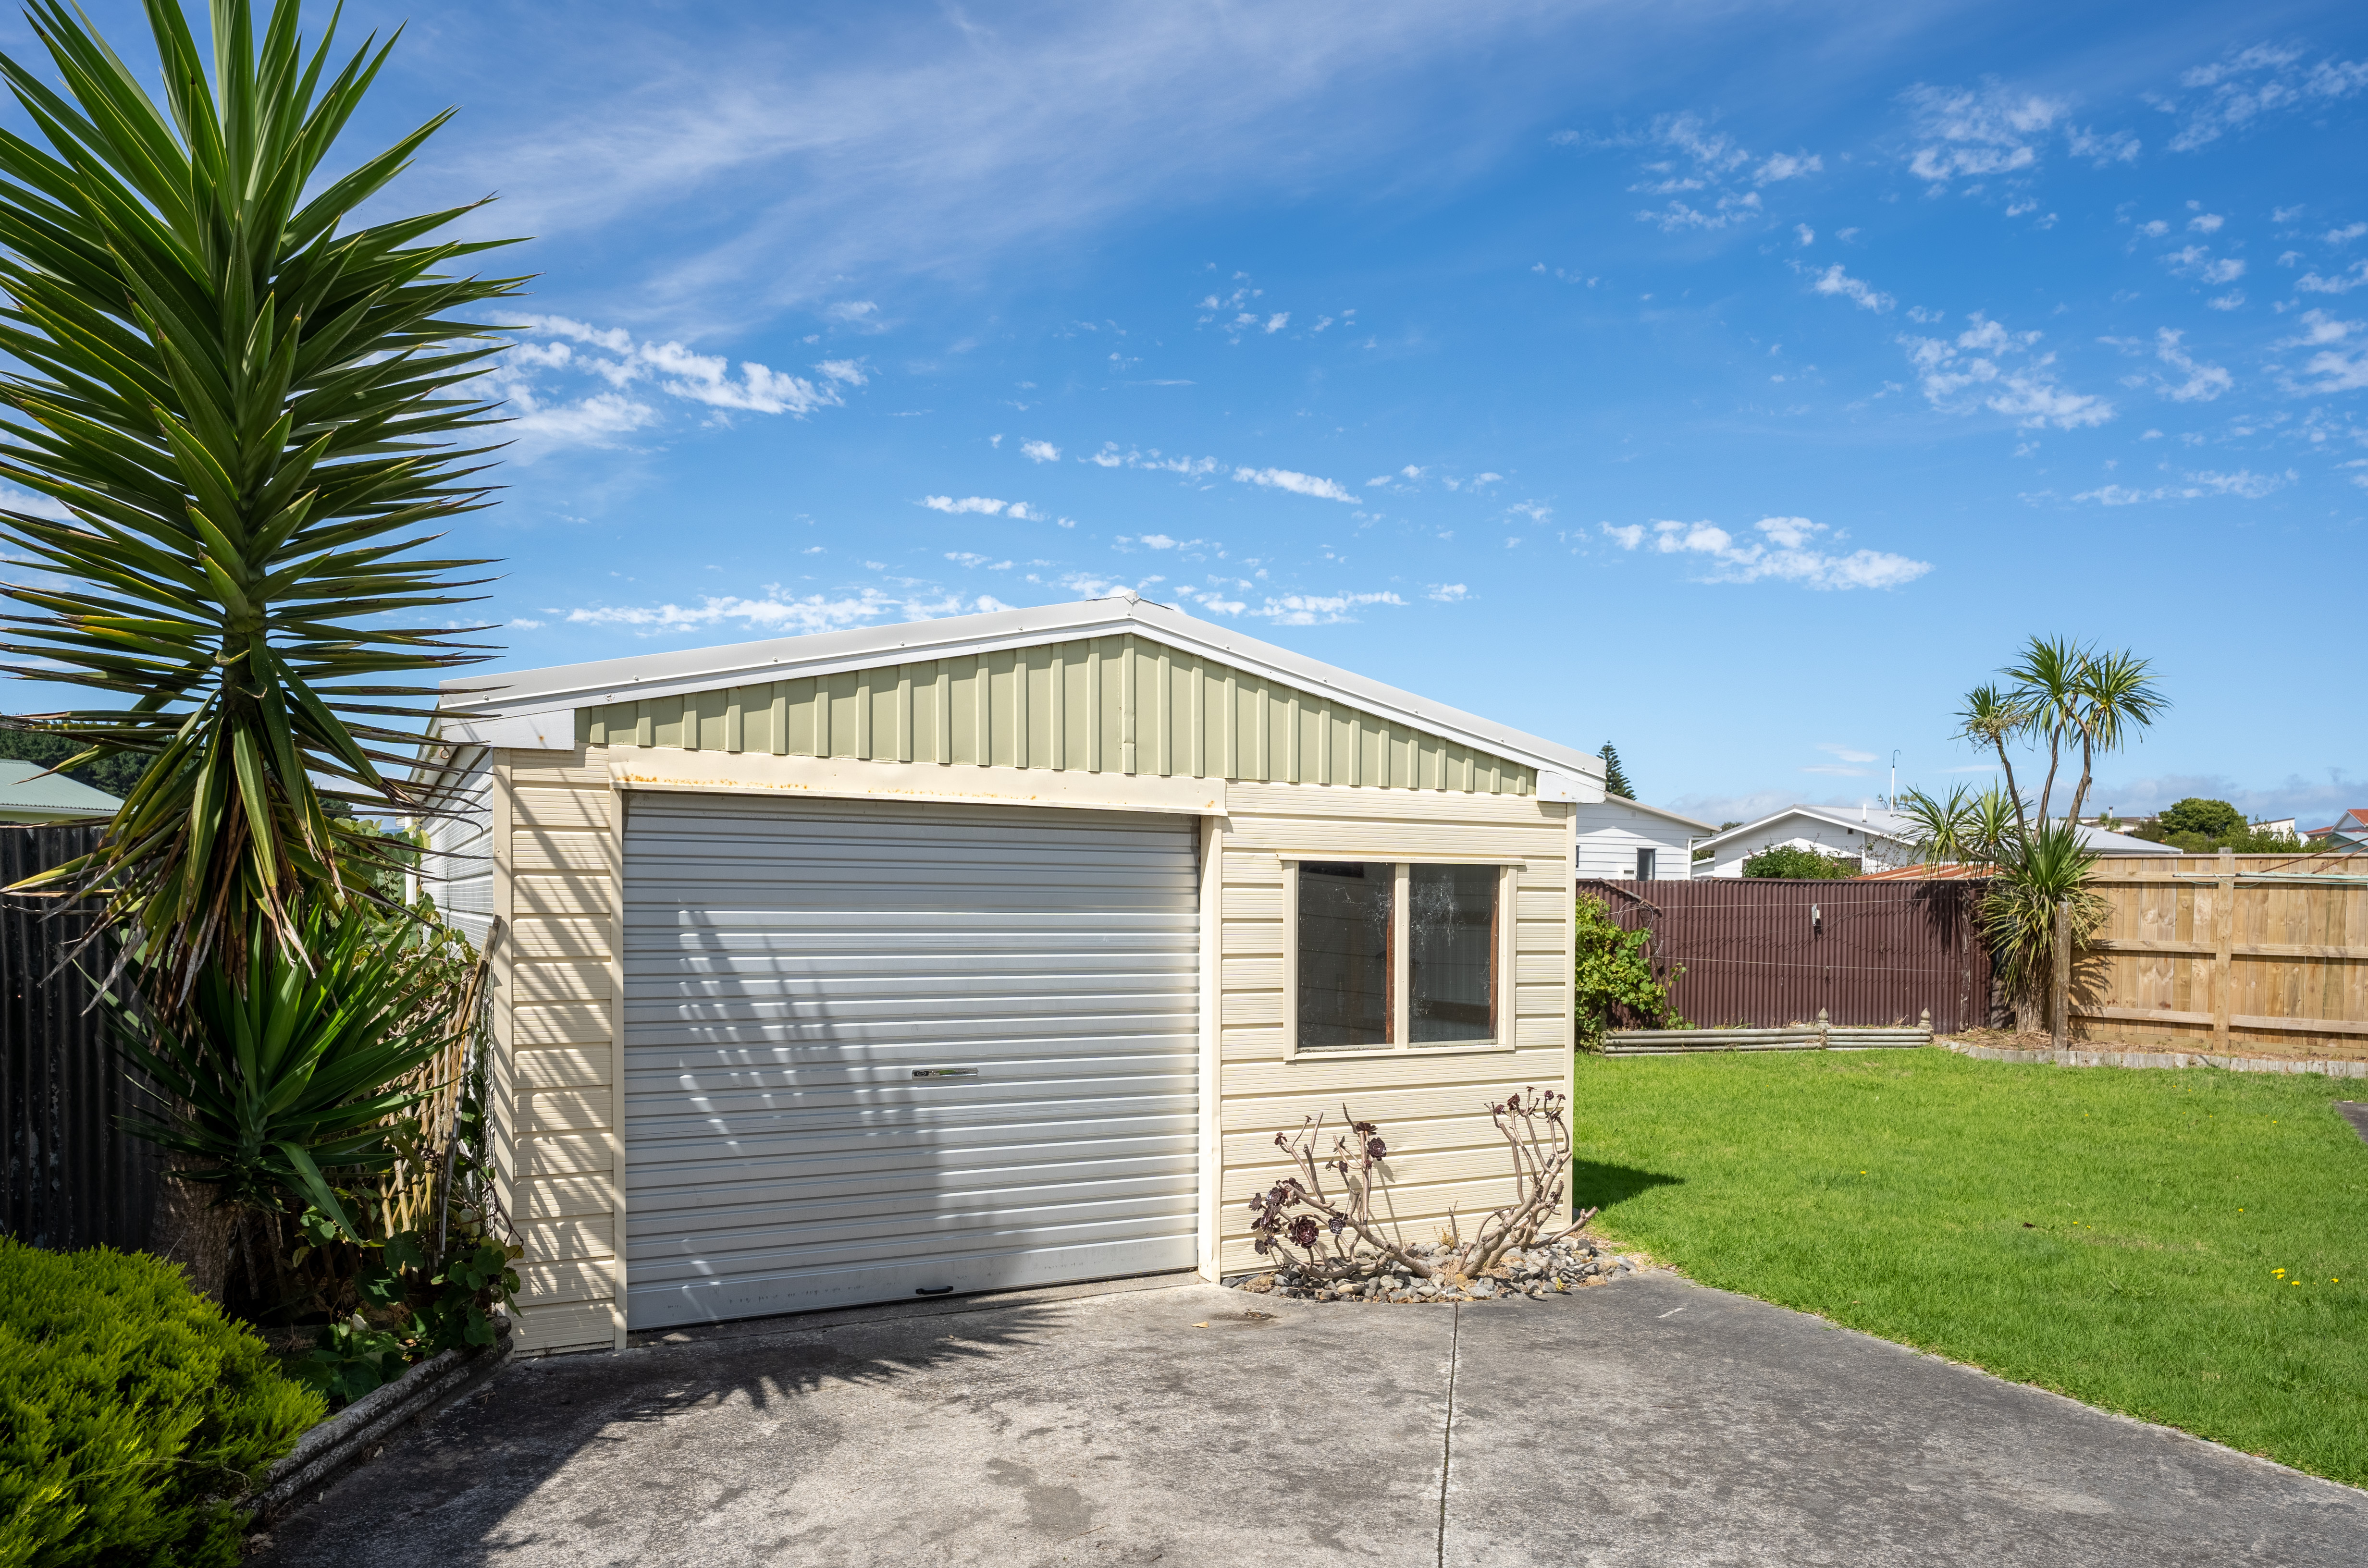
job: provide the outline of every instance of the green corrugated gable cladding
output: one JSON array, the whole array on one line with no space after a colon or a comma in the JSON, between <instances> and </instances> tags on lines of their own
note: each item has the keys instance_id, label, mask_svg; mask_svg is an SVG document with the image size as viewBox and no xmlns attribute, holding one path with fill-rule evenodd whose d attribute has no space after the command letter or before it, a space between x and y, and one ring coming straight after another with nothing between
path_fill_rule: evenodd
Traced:
<instances>
[{"instance_id":1,"label":"green corrugated gable cladding","mask_svg":"<svg viewBox=\"0 0 2368 1568\"><path fill-rule=\"evenodd\" d=\"M1386 722L1337 696L1305 691L1134 636L1119 635L644 699L576 710L578 744L1232 779L1529 794L1536 789L1533 770L1433 734Z\"/></svg>"}]
</instances>

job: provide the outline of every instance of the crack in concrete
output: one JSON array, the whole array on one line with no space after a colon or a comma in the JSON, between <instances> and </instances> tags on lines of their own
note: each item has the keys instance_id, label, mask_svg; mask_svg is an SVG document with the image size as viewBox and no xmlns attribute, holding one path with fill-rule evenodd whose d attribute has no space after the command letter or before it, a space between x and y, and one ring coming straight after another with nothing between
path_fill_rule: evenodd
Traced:
<instances>
[{"instance_id":1,"label":"crack in concrete","mask_svg":"<svg viewBox=\"0 0 2368 1568\"><path fill-rule=\"evenodd\" d=\"M1451 1329L1451 1353L1443 1430L1441 1479L1437 1537L1437 1562L1440 1568L1444 1566L1444 1534L1447 1519L1450 1471L1452 1463L1453 1407L1460 1346L1461 1302L1453 1304Z\"/></svg>"}]
</instances>

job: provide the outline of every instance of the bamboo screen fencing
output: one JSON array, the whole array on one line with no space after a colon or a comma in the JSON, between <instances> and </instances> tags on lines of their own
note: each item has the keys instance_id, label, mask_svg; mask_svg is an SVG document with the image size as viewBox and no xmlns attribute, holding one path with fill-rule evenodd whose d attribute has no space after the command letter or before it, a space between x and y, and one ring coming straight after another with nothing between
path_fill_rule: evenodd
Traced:
<instances>
[{"instance_id":1,"label":"bamboo screen fencing","mask_svg":"<svg viewBox=\"0 0 2368 1568\"><path fill-rule=\"evenodd\" d=\"M2084 950L2073 983L2071 1008L2078 1039L2246 1056L2368 1059L2368 856L2223 855L2108 859L2098 863L2089 883L2112 906L2106 923Z\"/></svg>"}]
</instances>

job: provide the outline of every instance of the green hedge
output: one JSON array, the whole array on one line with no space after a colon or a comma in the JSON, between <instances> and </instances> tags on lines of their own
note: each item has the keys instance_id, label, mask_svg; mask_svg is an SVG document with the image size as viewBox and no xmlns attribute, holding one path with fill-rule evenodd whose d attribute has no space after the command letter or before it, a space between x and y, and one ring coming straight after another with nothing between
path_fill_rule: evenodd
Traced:
<instances>
[{"instance_id":1,"label":"green hedge","mask_svg":"<svg viewBox=\"0 0 2368 1568\"><path fill-rule=\"evenodd\" d=\"M233 1506L325 1411L321 1396L279 1375L262 1341L193 1292L179 1271L152 1256L99 1249L75 1254L51 1254L0 1237L0 1568L59 1568L70 1564L135 1564L152 1568L237 1563L241 1517Z\"/></svg>"}]
</instances>

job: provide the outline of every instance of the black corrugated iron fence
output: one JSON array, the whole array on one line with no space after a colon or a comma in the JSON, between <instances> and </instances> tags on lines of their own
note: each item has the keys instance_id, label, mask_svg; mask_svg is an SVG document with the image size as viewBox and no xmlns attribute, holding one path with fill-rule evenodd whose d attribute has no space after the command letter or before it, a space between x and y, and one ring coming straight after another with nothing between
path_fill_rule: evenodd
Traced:
<instances>
[{"instance_id":1,"label":"black corrugated iron fence","mask_svg":"<svg viewBox=\"0 0 2368 1568\"><path fill-rule=\"evenodd\" d=\"M1669 990L1677 1011L1694 1025L1773 1028L1815 1022L1822 1008L1835 1026L1914 1025L1929 1008L1935 1032L1946 1033L1989 1024L1990 960L1974 923L1983 884L1963 881L1804 881L1716 878L1684 881L1582 879L1577 892L1599 899L1623 928L1652 930L1655 971L1683 970Z\"/></svg>"},{"instance_id":2,"label":"black corrugated iron fence","mask_svg":"<svg viewBox=\"0 0 2368 1568\"><path fill-rule=\"evenodd\" d=\"M8 1234L34 1245L63 1251L104 1244L129 1249L146 1244L162 1162L153 1146L120 1131L119 1118L152 1108L128 1078L126 1064L110 1043L104 1016L91 1007L92 987L81 970L59 965L92 919L86 908L51 898L0 897L0 1123L7 1133L5 1221ZM89 851L100 831L95 827L0 827L0 887ZM96 948L85 963L103 964Z\"/></svg>"}]
</instances>

